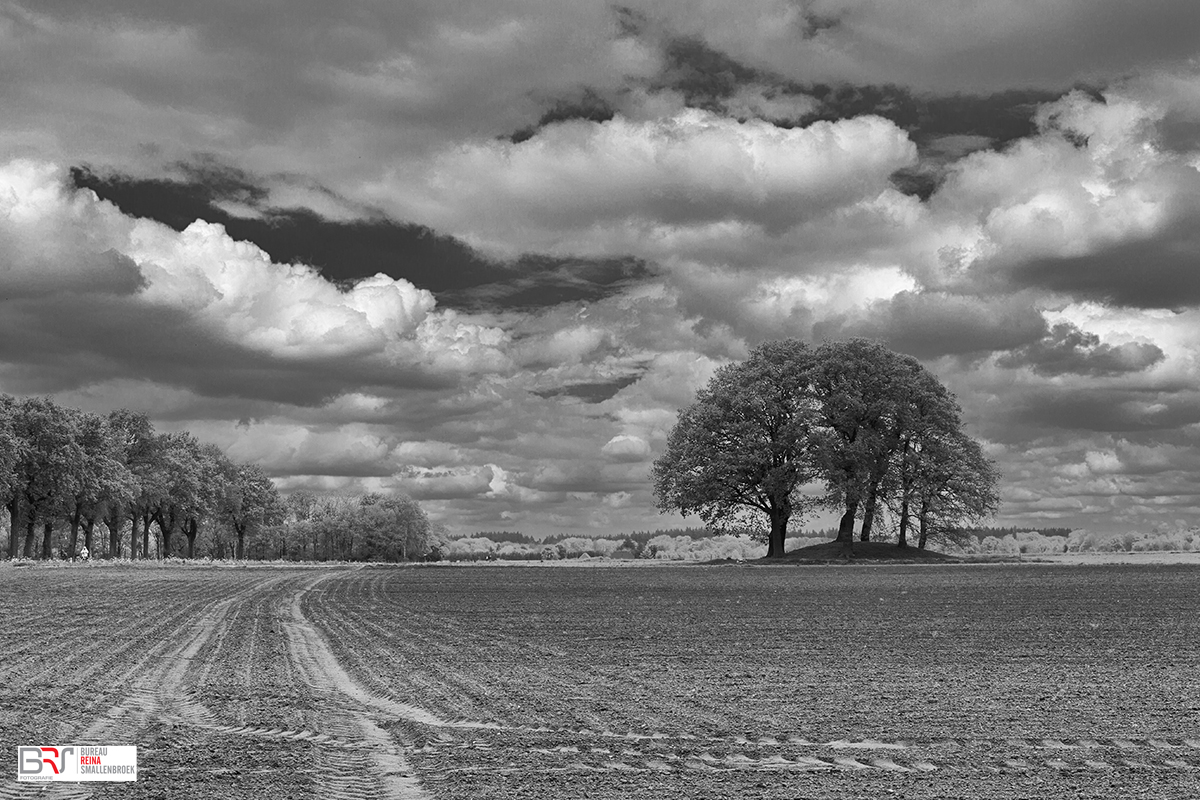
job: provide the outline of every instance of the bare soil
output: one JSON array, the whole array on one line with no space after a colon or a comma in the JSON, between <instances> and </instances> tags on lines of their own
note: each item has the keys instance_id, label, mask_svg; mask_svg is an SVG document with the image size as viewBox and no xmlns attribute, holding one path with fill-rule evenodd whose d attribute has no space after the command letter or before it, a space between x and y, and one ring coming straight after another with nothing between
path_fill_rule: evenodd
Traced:
<instances>
[{"instance_id":1,"label":"bare soil","mask_svg":"<svg viewBox=\"0 0 1200 800\"><path fill-rule=\"evenodd\" d=\"M1200 797L1200 569L1194 566L875 565L796 571L745 566L554 569L536 567L261 569L0 568L0 752L31 743L137 744L142 778L136 783L56 786L53 797L350 798L833 798ZM10 773L0 783L0 798L39 796Z\"/></svg>"}]
</instances>

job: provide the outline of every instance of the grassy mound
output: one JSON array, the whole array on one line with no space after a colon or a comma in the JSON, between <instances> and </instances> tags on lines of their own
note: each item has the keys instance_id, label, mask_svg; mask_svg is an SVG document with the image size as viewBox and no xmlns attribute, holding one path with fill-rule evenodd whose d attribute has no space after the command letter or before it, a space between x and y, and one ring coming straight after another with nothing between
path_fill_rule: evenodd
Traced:
<instances>
[{"instance_id":1,"label":"grassy mound","mask_svg":"<svg viewBox=\"0 0 1200 800\"><path fill-rule=\"evenodd\" d=\"M928 549L922 550L911 545L902 549L889 542L869 542L853 541L850 562L870 562L885 561L895 563L955 562L960 559ZM831 541L824 543L800 548L786 552L782 558L774 559L760 558L758 563L817 563L844 562L848 559L843 543Z\"/></svg>"}]
</instances>

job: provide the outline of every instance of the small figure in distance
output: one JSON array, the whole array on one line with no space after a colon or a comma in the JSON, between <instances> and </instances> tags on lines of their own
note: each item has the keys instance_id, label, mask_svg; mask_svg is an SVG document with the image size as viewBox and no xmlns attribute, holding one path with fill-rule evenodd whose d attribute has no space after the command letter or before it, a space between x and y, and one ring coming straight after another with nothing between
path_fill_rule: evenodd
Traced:
<instances>
[{"instance_id":1,"label":"small figure in distance","mask_svg":"<svg viewBox=\"0 0 1200 800\"><path fill-rule=\"evenodd\" d=\"M79 559L86 562L89 558L89 551L86 545L84 545L81 550L79 554Z\"/></svg>"}]
</instances>

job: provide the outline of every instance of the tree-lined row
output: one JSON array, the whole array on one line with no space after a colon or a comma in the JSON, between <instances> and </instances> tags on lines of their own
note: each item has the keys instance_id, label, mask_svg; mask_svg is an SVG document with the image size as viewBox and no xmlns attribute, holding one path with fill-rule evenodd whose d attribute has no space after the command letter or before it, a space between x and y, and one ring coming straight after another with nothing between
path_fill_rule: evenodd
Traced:
<instances>
[{"instance_id":1,"label":"tree-lined row","mask_svg":"<svg viewBox=\"0 0 1200 800\"><path fill-rule=\"evenodd\" d=\"M931 534L987 517L997 508L997 473L977 442L963 431L960 407L943 385L917 361L870 340L856 339L810 347L797 340L768 342L755 349L746 361L720 368L692 405L681 411L664 455L654 465L655 490L661 509L696 513L712 527L746 525L761 513L769 519L768 555L783 555L788 521L821 506L841 513L837 539L850 545L856 521L861 520L861 540L868 541L884 509L891 510L900 546L906 546L910 529L916 528L922 548Z\"/></svg>"},{"instance_id":2,"label":"tree-lined row","mask_svg":"<svg viewBox=\"0 0 1200 800\"><path fill-rule=\"evenodd\" d=\"M425 552L430 524L416 504L406 498L362 497L321 500L303 493L283 501L271 480L258 465L234 462L213 444L203 444L188 432L156 432L146 415L122 410L103 415L62 407L45 398L19 399L0 394L0 496L8 513L8 557L76 557L85 545L93 555L135 558L174 556L397 560Z\"/></svg>"}]
</instances>

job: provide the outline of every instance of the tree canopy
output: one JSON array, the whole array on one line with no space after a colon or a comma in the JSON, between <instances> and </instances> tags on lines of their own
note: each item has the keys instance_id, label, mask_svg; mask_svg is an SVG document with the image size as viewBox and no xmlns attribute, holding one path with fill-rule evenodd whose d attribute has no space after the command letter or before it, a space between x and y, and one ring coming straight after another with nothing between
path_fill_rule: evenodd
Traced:
<instances>
[{"instance_id":1,"label":"tree canopy","mask_svg":"<svg viewBox=\"0 0 1200 800\"><path fill-rule=\"evenodd\" d=\"M893 352L875 341L854 339L811 347L797 340L767 342L755 349L745 361L720 368L692 405L683 409L653 470L655 492L660 510L697 514L712 528L742 527L765 514L768 522L768 556L783 555L789 521L821 506L841 511L837 539L850 545L857 519L862 519L861 538L868 541L881 512L888 508L898 520L898 543L905 546L912 518L918 519L922 547L930 533L984 518L997 508L996 472L979 445L963 431L960 407L939 380L912 357Z\"/></svg>"}]
</instances>

